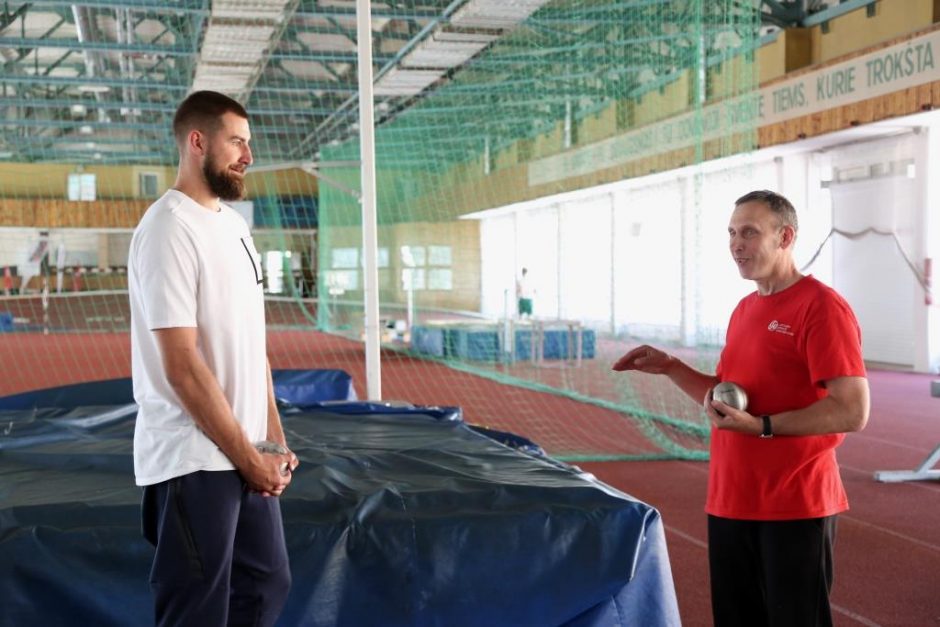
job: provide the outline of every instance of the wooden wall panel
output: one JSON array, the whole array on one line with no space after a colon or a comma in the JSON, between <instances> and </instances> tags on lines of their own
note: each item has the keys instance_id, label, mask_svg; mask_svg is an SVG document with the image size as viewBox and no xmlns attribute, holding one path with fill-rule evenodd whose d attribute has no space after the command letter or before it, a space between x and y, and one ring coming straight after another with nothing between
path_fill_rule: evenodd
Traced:
<instances>
[{"instance_id":1,"label":"wooden wall panel","mask_svg":"<svg viewBox=\"0 0 940 627\"><path fill-rule=\"evenodd\" d=\"M940 82L933 82L852 104L758 128L758 146L765 147L820 135L860 125L918 113L940 105Z\"/></svg>"},{"instance_id":2,"label":"wooden wall panel","mask_svg":"<svg viewBox=\"0 0 940 627\"><path fill-rule=\"evenodd\" d=\"M153 200L146 199L99 200L92 202L74 202L56 199L16 198L0 198L0 227L71 228L134 228Z\"/></svg>"}]
</instances>

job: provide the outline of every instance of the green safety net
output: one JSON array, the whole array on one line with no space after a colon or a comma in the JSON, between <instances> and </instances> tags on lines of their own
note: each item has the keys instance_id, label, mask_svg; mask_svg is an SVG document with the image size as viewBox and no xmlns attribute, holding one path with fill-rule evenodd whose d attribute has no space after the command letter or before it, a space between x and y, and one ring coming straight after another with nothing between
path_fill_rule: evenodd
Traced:
<instances>
[{"instance_id":1,"label":"green safety net","mask_svg":"<svg viewBox=\"0 0 940 627\"><path fill-rule=\"evenodd\" d=\"M758 13L741 2L633 2L551 2L539 9L421 99L398 111L379 108L376 147L378 226L378 284L385 341L383 385L409 401L453 403L453 387L441 385L439 366L446 367L475 419L495 427L517 428L562 457L581 459L678 457L703 459L709 432L698 405L666 382L646 375L611 373L610 366L624 351L646 340L660 341L703 370L714 369L720 335L705 326L682 338L678 324L640 324L612 312L610 301L592 308L572 306L583 292L570 287L594 281L593 292L610 291L617 274L641 272L595 250L611 247L611 220L629 209L629 192L607 209L589 201L558 209L557 195L744 151L755 145L754 102L746 96L756 87L754 51L758 41ZM320 149L321 164L319 325L330 332L360 338L363 326L360 184L358 139L354 136L330 141ZM516 290L522 268L528 264L534 289L534 316L519 316ZM693 174L688 206L697 214L707 206L700 178ZM582 269L577 276L565 275L568 263ZM396 362L408 363L401 380ZM664 280L682 281L675 273Z\"/></svg>"},{"instance_id":2,"label":"green safety net","mask_svg":"<svg viewBox=\"0 0 940 627\"><path fill-rule=\"evenodd\" d=\"M728 300L710 288L710 261L700 257L711 241L703 226L716 205L707 176L694 166L754 148L760 14L754 3L737 0L436 1L373 4L378 245L376 274L380 301L382 384L385 399L462 407L469 421L526 435L555 455L567 459L705 458L709 431L699 406L660 377L611 372L611 363L632 347L650 340L705 370L714 368L722 340L721 316L711 302ZM257 172L249 177L249 199L238 208L252 222L255 243L263 258L271 361L274 368L342 368L353 374L359 395L365 395L362 226L354 4L284 1L282 18L222 16L207 1L185 0L168 9L130 2L72 9L40 3L10 12L0 34L5 43L0 154L0 263L6 274L0 298L1 359L17 364L0 383L1 393L130 374L126 262L131 231L147 205L174 181L176 156L168 125L176 105L195 83L238 96L250 112ZM266 57L246 80L234 70L207 74L208 47L227 27L233 60L259 36L258 24L268 25ZM70 50L54 40L86 39ZM531 302L532 313L520 313L520 296Z\"/></svg>"}]
</instances>

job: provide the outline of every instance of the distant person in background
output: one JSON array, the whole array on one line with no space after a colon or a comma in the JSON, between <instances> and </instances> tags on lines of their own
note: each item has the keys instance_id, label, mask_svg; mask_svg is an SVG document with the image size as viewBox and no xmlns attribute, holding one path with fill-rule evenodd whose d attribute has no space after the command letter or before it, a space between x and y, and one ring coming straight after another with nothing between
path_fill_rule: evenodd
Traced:
<instances>
[{"instance_id":1,"label":"distant person in background","mask_svg":"<svg viewBox=\"0 0 940 627\"><path fill-rule=\"evenodd\" d=\"M83 287L83 274L84 270L82 266L76 265L73 270L71 277L72 289L73 292L78 292L82 291Z\"/></svg>"},{"instance_id":2,"label":"distant person in background","mask_svg":"<svg viewBox=\"0 0 940 627\"><path fill-rule=\"evenodd\" d=\"M287 597L291 579L278 496L289 486L298 459L290 452L262 454L254 444L268 439L287 450L266 355L264 306L260 260L244 218L222 201L241 200L245 194L245 173L252 160L248 116L241 104L217 92L195 91L179 105L172 124L180 159L176 184L148 209L133 234L128 263L134 396L139 406L134 437L135 482L143 488L142 519L145 538L157 547L150 576L157 625L274 625Z\"/></svg>"},{"instance_id":3,"label":"distant person in background","mask_svg":"<svg viewBox=\"0 0 940 627\"><path fill-rule=\"evenodd\" d=\"M303 250L301 256L302 297L307 298L316 296L316 274L314 266L315 262L313 256L308 250Z\"/></svg>"},{"instance_id":4,"label":"distant person in background","mask_svg":"<svg viewBox=\"0 0 940 627\"><path fill-rule=\"evenodd\" d=\"M516 283L516 291L518 310L518 314L520 318L527 318L533 316L533 300L535 292L531 285L528 275L528 268L522 267L521 274Z\"/></svg>"},{"instance_id":5,"label":"distant person in background","mask_svg":"<svg viewBox=\"0 0 940 627\"><path fill-rule=\"evenodd\" d=\"M712 425L707 499L709 561L714 625L719 626L827 626L832 624L829 596L833 579L833 552L837 514L849 509L835 453L847 433L863 429L869 417L869 390L862 354L860 328L848 303L828 286L798 271L792 254L798 226L795 209L784 196L766 190L751 192L737 200L728 227L730 252L742 278L755 282L757 290L740 301L732 314L715 376L694 369L674 356L647 345L628 351L612 368L664 375L696 402L702 402ZM737 382L750 396L747 410L738 410L710 397L710 390L721 381Z\"/></svg>"}]
</instances>

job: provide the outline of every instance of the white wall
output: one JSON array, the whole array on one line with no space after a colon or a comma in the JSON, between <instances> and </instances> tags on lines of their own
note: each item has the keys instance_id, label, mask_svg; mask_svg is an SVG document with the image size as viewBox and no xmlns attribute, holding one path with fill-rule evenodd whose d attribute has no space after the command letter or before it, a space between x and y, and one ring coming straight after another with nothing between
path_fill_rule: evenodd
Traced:
<instances>
[{"instance_id":1,"label":"white wall","mask_svg":"<svg viewBox=\"0 0 940 627\"><path fill-rule=\"evenodd\" d=\"M727 224L736 198L752 189L776 187L776 167L772 160L701 175L695 171L645 184L635 180L557 196L483 213L481 231L482 313L495 319L503 316L505 290L511 289L522 267L529 269L529 279L535 290L535 317L557 319L576 319L593 328L655 339L685 340L689 343L722 343L729 314L739 299L754 289L752 284L740 279L727 246ZM681 329L690 327L692 332L684 336Z\"/></svg>"},{"instance_id":2,"label":"white wall","mask_svg":"<svg viewBox=\"0 0 940 627\"><path fill-rule=\"evenodd\" d=\"M832 245L834 286L853 307L863 332L863 349L866 360L913 369L916 360L915 347L923 330L917 322L918 310L924 309L923 292L908 261L918 268L923 268L924 179L917 175L915 154L926 136L909 133L900 136L854 144L833 149L831 156L834 179L830 185L832 199L834 235Z\"/></svg>"},{"instance_id":3,"label":"white wall","mask_svg":"<svg viewBox=\"0 0 940 627\"><path fill-rule=\"evenodd\" d=\"M705 174L701 179L701 221L699 239L701 267L699 283L702 294L700 300L698 331L698 342L723 344L725 336L725 331L732 311L741 298L755 290L753 282L742 280L732 259L729 246L728 225L736 200L749 191L767 189L783 192L777 184L777 168L771 159ZM687 210L694 210L696 204L692 203Z\"/></svg>"},{"instance_id":4,"label":"white wall","mask_svg":"<svg viewBox=\"0 0 940 627\"><path fill-rule=\"evenodd\" d=\"M843 292L860 319L866 359L936 373L940 364L940 296L928 306L925 292L889 237L871 237L855 242L831 233L834 227L853 232L871 226L894 232L921 274L928 257L940 266L940 177L928 177L940 155L940 113L910 121L893 120L890 127L872 126L772 150L499 208L471 216L481 220L483 307L485 315L501 317L503 289L513 289L515 276L524 265L532 271L538 317L579 319L599 329L654 339L678 340L689 344L722 343L729 315L737 301L755 287L740 278L728 251L727 224L735 199L753 189L772 189L788 197L797 209L800 226L794 253L799 268ZM828 183L833 174L874 165L877 176L869 181ZM907 161L914 165L913 179L905 169L883 177L884 163Z\"/></svg>"},{"instance_id":5,"label":"white wall","mask_svg":"<svg viewBox=\"0 0 940 627\"><path fill-rule=\"evenodd\" d=\"M509 313L515 312L515 279L516 255L515 214L507 214L482 221L480 230L482 291L481 298L481 311L484 315L494 318L503 317L505 308L509 306Z\"/></svg>"},{"instance_id":6,"label":"white wall","mask_svg":"<svg viewBox=\"0 0 940 627\"><path fill-rule=\"evenodd\" d=\"M559 247L559 316L564 319L579 320L592 327L610 329L612 260L611 251L611 220L612 200L609 192L597 196L564 202L559 207L560 240Z\"/></svg>"},{"instance_id":7,"label":"white wall","mask_svg":"<svg viewBox=\"0 0 940 627\"><path fill-rule=\"evenodd\" d=\"M516 213L516 245L517 255L515 272L520 275L522 267L527 269L527 281L535 292L533 300L534 315L547 318L559 318L559 292L560 251L559 240L559 214L557 206L551 205Z\"/></svg>"},{"instance_id":8,"label":"white wall","mask_svg":"<svg viewBox=\"0 0 940 627\"><path fill-rule=\"evenodd\" d=\"M616 331L654 338L677 339L676 332L680 325L682 290L681 260L680 215L682 211L682 198L676 181L632 190L619 190L614 193L613 265L614 271L614 317Z\"/></svg>"}]
</instances>

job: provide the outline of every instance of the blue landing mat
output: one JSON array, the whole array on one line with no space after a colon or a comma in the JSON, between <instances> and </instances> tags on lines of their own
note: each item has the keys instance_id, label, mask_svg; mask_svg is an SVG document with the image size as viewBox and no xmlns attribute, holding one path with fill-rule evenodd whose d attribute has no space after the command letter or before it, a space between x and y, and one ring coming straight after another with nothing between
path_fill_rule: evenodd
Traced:
<instances>
[{"instance_id":1,"label":"blue landing mat","mask_svg":"<svg viewBox=\"0 0 940 627\"><path fill-rule=\"evenodd\" d=\"M330 404L283 408L287 440L302 461L282 502L294 584L279 625L330 626L536 626L679 625L679 619L661 520L656 510L565 464L502 445L468 427L456 408L399 408L366 403ZM131 453L135 406L102 404L93 407L0 411L0 625L147 625L153 619L147 578L153 549L139 536L140 489L134 486ZM316 399L295 397L295 404Z\"/></svg>"}]
</instances>

